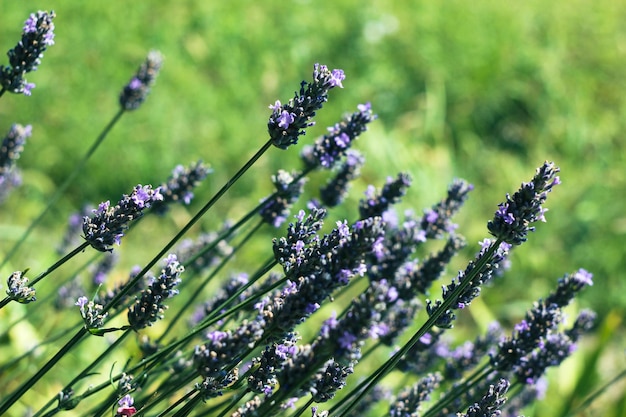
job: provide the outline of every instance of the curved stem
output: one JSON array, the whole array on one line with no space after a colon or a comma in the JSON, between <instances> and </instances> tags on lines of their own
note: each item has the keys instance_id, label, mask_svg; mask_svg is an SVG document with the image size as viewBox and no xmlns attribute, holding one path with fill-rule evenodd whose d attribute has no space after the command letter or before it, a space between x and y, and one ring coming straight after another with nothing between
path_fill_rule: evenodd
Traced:
<instances>
[{"instance_id":1,"label":"curved stem","mask_svg":"<svg viewBox=\"0 0 626 417\"><path fill-rule=\"evenodd\" d=\"M80 161L76 164L74 169L60 186L56 190L53 196L49 198L47 206L43 210L36 219L32 221L24 233L9 251L0 265L0 269L8 262L26 240L29 235L42 220L43 218L66 190L71 183L83 169L89 159L124 113L124 109L120 109L99 135Z\"/></svg>"}]
</instances>

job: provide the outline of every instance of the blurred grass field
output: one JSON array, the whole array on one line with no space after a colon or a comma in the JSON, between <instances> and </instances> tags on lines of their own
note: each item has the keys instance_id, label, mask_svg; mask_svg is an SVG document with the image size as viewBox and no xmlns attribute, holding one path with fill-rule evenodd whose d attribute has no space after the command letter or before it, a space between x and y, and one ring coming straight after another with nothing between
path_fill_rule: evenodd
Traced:
<instances>
[{"instance_id":1,"label":"blurred grass field","mask_svg":"<svg viewBox=\"0 0 626 417\"><path fill-rule=\"evenodd\" d=\"M47 51L38 71L26 77L37 85L31 97L4 95L0 101L0 132L7 132L12 123L33 124L33 133L18 164L25 181L0 208L0 251L4 254L43 207L118 108L117 95L151 48L163 52L165 65L147 102L138 111L125 115L72 186L2 275L27 267L39 272L55 261L53 236L61 236L68 215L85 204L117 199L138 183L162 183L174 166L204 159L214 170L189 212L208 198L265 140L269 103L290 98L302 79L308 80L314 62L345 70L344 90L335 90L302 142L309 143L358 104L369 100L379 118L356 145L367 157L363 178L354 188L349 202L356 203L369 181L381 185L385 177L403 171L411 174L415 183L401 206L419 211L440 199L453 178L462 177L475 185L475 191L458 218L460 230L469 240L468 258L476 249L476 242L487 236L486 224L506 192L514 192L546 158L561 166L562 183L548 199L547 221L513 254L511 271L482 294L481 310L470 312L477 322L485 319L479 313L517 320L535 299L546 295L560 276L582 267L594 273L594 286L583 294L579 306L597 311L599 331L584 342L576 355L550 374L552 383L546 400L536 406L533 416L559 416L570 401L576 403L626 367L624 320L626 312L626 146L626 0L501 1L294 1L63 2L61 1L0 2L0 50L7 51L19 40L23 21L36 9L55 10L56 44ZM298 149L273 150L216 207L202 227L215 229L225 218L237 218L271 190L269 177L278 169L298 169ZM169 226L153 225L154 242L124 242L133 251L121 252L124 265L142 264L189 214L180 211ZM623 380L596 401L588 415L626 416ZM354 203L342 214L355 215Z\"/></svg>"}]
</instances>

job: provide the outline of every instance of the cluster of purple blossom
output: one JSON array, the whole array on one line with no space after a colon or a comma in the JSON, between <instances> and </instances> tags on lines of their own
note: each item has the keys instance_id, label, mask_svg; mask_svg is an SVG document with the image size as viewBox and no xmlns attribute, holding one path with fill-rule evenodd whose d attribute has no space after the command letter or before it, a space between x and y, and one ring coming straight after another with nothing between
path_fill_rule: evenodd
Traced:
<instances>
[{"instance_id":1,"label":"cluster of purple blossom","mask_svg":"<svg viewBox=\"0 0 626 417\"><path fill-rule=\"evenodd\" d=\"M494 239L484 239L475 258L442 289L441 299L429 299L433 283L443 278L450 260L467 245L452 220L474 187L461 179L453 180L444 198L419 215L407 210L401 222L395 209L412 185L408 172L387 179L381 188L369 185L358 205L358 220L337 219L329 233L322 232L331 209L343 201L365 158L350 147L376 117L368 102L328 129L327 133L301 152L302 171L280 171L270 179L276 190L240 221L181 244L167 256L157 277L148 271L184 234L177 235L149 265L131 271L126 282L107 286L107 278L117 260L110 254L139 218L148 212L165 215L172 203L190 204L195 189L211 171L201 162L176 169L162 186L138 185L114 205L105 200L90 215L76 216L70 223L73 235L82 232L84 241L71 256L90 246L104 256L94 265L90 287L81 286L79 278L58 287L57 309L63 310L72 298L84 324L74 338L38 373L0 401L0 413L6 412L66 353L86 335L124 332L56 396L38 414L50 415L88 403L84 399L117 383L117 387L85 415L99 415L114 409L116 416L128 416L162 407L161 415L186 415L195 408L206 407L205 415L268 416L299 407L298 416L308 411L313 416L362 416L383 402L392 417L449 415L472 416L515 415L540 389L547 367L559 365L574 349L576 341L593 327L594 314L583 310L570 328L562 331L563 310L584 287L592 285L592 275L582 269L559 280L556 291L535 303L508 338L496 324L476 340L453 347L446 339L457 320L455 311L466 309L494 277L509 267L508 255L512 248L526 241L535 221L546 221L544 203L553 186L559 184L558 167L546 161L531 180L499 206L487 227ZM344 71L315 63L312 82L302 82L298 93L285 104L275 101L268 123L269 143L283 150L297 143L334 87L343 87ZM239 227L257 214L259 224L279 228L291 217L283 236L274 239L267 261L254 274L233 274L207 299L196 301L197 296L208 297L204 289L252 235L235 248L230 243ZM22 41L9 54L12 67L1 67L3 91L30 93L23 74L36 69L45 47L53 43L53 13L38 12L26 22ZM141 334L141 360L129 359L121 373L76 395L79 382L93 375L92 369L132 332ZM153 50L120 95L122 111L137 109L146 98L161 66L162 56ZM6 180L31 128L14 125L4 142L0 159L0 187ZM24 270L10 274L4 307L9 301L36 302L34 285L55 268L51 268L29 283ZM311 198L295 216L290 213L302 195L309 175L318 170L330 170L332 177L319 191L319 198ZM155 340L144 331L163 319L171 301L177 314ZM392 371L403 372L404 383L386 387L380 381ZM440 250L418 259L429 241L444 241ZM112 319L125 310L128 325L111 328ZM190 312L189 326L175 324L185 312ZM176 305L174 298L183 292L192 294ZM361 369L366 369L362 383L354 382ZM66 237L61 247L65 250L72 240ZM380 365L373 361L391 353ZM504 395L516 391L510 403ZM331 303L342 311L328 311ZM338 391L349 390L336 401ZM425 311L423 324L417 313Z\"/></svg>"}]
</instances>

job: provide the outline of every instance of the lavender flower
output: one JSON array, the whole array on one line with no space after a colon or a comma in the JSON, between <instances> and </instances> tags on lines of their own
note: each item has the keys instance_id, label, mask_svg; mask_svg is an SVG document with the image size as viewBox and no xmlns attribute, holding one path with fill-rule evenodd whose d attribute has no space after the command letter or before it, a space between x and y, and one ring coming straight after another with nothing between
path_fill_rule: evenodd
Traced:
<instances>
[{"instance_id":1,"label":"lavender flower","mask_svg":"<svg viewBox=\"0 0 626 417\"><path fill-rule=\"evenodd\" d=\"M176 256L172 254L165 259L165 266L160 275L141 293L141 297L136 299L135 303L129 307L128 314L129 323L133 330L137 331L151 325L163 316L164 311L167 307L164 303L166 299L173 297L179 292L175 288L180 282L180 274L184 271L184 267L178 262Z\"/></svg>"},{"instance_id":2,"label":"lavender flower","mask_svg":"<svg viewBox=\"0 0 626 417\"><path fill-rule=\"evenodd\" d=\"M506 397L504 397L510 385L508 381L504 379L500 379L496 385L490 385L487 393L482 398L480 401L475 403L468 408L467 413L458 414L459 417L496 417L500 416L500 410L506 401Z\"/></svg>"},{"instance_id":3,"label":"lavender flower","mask_svg":"<svg viewBox=\"0 0 626 417\"><path fill-rule=\"evenodd\" d=\"M523 357L530 353L540 345L544 337L553 330L562 320L562 313L559 307L554 304L547 305L541 301L535 303L532 309L526 313L525 319L516 325L513 335L502 340L498 345L497 352L490 354L490 363L496 370L507 371L519 364Z\"/></svg>"},{"instance_id":4,"label":"lavender flower","mask_svg":"<svg viewBox=\"0 0 626 417\"><path fill-rule=\"evenodd\" d=\"M470 191L475 187L462 179L455 179L448 188L446 198L436 204L431 209L426 210L420 221L420 226L425 231L427 239L440 239L446 233L451 233L456 229L456 225L451 222L453 215L457 213L467 199Z\"/></svg>"},{"instance_id":5,"label":"lavender flower","mask_svg":"<svg viewBox=\"0 0 626 417\"><path fill-rule=\"evenodd\" d=\"M582 333L589 331L592 328L595 317L595 313L588 311L582 311L571 328L562 333L557 333L549 334L539 342L538 347L524 357L512 368L519 381L525 384L535 384L544 374L547 368L560 365L562 361L572 354L576 347L575 343Z\"/></svg>"},{"instance_id":6,"label":"lavender flower","mask_svg":"<svg viewBox=\"0 0 626 417\"><path fill-rule=\"evenodd\" d=\"M483 359L486 354L490 353L493 348L501 337L502 330L498 323L493 323L489 328L486 335L477 337L473 342L467 341L463 344L445 354L446 359L444 375L446 381L453 381L461 378L463 372L468 370L475 366Z\"/></svg>"},{"instance_id":7,"label":"lavender flower","mask_svg":"<svg viewBox=\"0 0 626 417\"><path fill-rule=\"evenodd\" d=\"M25 21L22 33L22 37L16 46L7 53L9 60L9 66L0 65L0 84L2 87L2 91L7 91L18 94L31 95L31 91L36 85L32 83L28 83L24 76L29 72L35 71L40 64L43 57L43 53L49 46L54 44L54 25L51 20L56 16L53 11L49 12L39 11L35 14L31 14L29 18Z\"/></svg>"},{"instance_id":8,"label":"lavender flower","mask_svg":"<svg viewBox=\"0 0 626 417\"><path fill-rule=\"evenodd\" d=\"M551 162L546 162L539 168L530 183L522 183L521 187L512 197L507 194L505 203L501 203L492 220L488 222L488 228L491 234L497 238L512 245L519 245L527 240L528 231L534 231L535 227L530 225L538 220L545 221L544 213L548 210L541 207L547 198L547 194L552 191L553 186L560 184L560 179L556 174L561 170Z\"/></svg>"},{"instance_id":9,"label":"lavender flower","mask_svg":"<svg viewBox=\"0 0 626 417\"><path fill-rule=\"evenodd\" d=\"M404 173L400 173L395 180L388 178L385 185L377 196L374 186L370 186L366 193L366 199L360 201L359 208L360 218L363 219L376 216L380 216L393 204L397 203L406 193L407 188L411 185L411 179L409 175Z\"/></svg>"},{"instance_id":10,"label":"lavender flower","mask_svg":"<svg viewBox=\"0 0 626 417\"><path fill-rule=\"evenodd\" d=\"M87 205L82 208L79 212L72 213L68 218L67 223L66 230L61 242L56 249L57 254L63 255L72 247L80 243L80 233L82 229L84 218L85 216L89 216L93 211L93 206Z\"/></svg>"},{"instance_id":11,"label":"lavender flower","mask_svg":"<svg viewBox=\"0 0 626 417\"><path fill-rule=\"evenodd\" d=\"M564 307L568 305L577 293L586 286L593 286L593 280L592 282L593 275L582 268L574 273L565 275L563 278L559 279L556 292L552 293L546 298L545 303L549 304L553 303L560 307Z\"/></svg>"},{"instance_id":12,"label":"lavender flower","mask_svg":"<svg viewBox=\"0 0 626 417\"><path fill-rule=\"evenodd\" d=\"M429 400L431 394L439 385L442 379L440 374L428 374L411 387L406 389L396 397L390 406L389 415L391 417L416 417L420 416L420 407L422 403Z\"/></svg>"},{"instance_id":13,"label":"lavender flower","mask_svg":"<svg viewBox=\"0 0 626 417\"><path fill-rule=\"evenodd\" d=\"M265 347L261 355L253 359L252 366L254 370L247 379L248 387L251 391L261 394L261 393L268 397L272 395L274 389L278 382L277 378L277 374L283 367L289 358L294 356L299 351L296 345L297 337L295 333L290 333L279 343L274 342Z\"/></svg>"},{"instance_id":14,"label":"lavender flower","mask_svg":"<svg viewBox=\"0 0 626 417\"><path fill-rule=\"evenodd\" d=\"M195 347L192 360L195 368L199 375L203 377L203 382L201 388L204 398L219 395L225 387L235 382L238 378L237 365L256 343L262 338L265 324L260 316L257 320L245 322L237 329L224 331L215 330L208 333L206 342Z\"/></svg>"},{"instance_id":15,"label":"lavender flower","mask_svg":"<svg viewBox=\"0 0 626 417\"><path fill-rule=\"evenodd\" d=\"M325 402L333 398L338 390L342 389L346 384L346 380L349 375L353 373L353 365L342 365L334 360L329 360L323 369L312 377L312 386L310 389L313 401L317 403Z\"/></svg>"},{"instance_id":16,"label":"lavender flower","mask_svg":"<svg viewBox=\"0 0 626 417\"><path fill-rule=\"evenodd\" d=\"M277 257L277 261L282 264L289 282L287 286L271 300L265 300L260 308L268 323L268 334L275 333L278 338L283 332L287 332L319 308L320 304L336 289L347 284L352 277L365 274L365 266L363 262L365 255L373 250L375 242L382 237L382 225L379 217L356 222L350 229L345 222L337 222L337 227L329 234L320 239L312 239L307 243L296 239L292 247L286 247L286 243L295 239L293 235L275 242L275 255L284 253L287 257ZM297 230L316 216L319 211L315 211L314 216L299 221L300 227L292 228Z\"/></svg>"},{"instance_id":17,"label":"lavender flower","mask_svg":"<svg viewBox=\"0 0 626 417\"><path fill-rule=\"evenodd\" d=\"M362 133L367 130L367 125L377 117L372 113L370 103L357 105L358 111L328 129L328 133L317 140L313 146L306 147L301 154L302 158L308 168L315 168L320 167L328 169L332 168L343 157L344 157L351 146L353 141Z\"/></svg>"},{"instance_id":18,"label":"lavender flower","mask_svg":"<svg viewBox=\"0 0 626 417\"><path fill-rule=\"evenodd\" d=\"M259 213L264 222L273 226L278 227L283 224L289 214L291 206L294 204L302 193L306 178L295 181L296 173L291 174L283 170L279 170L277 174L272 176L272 181L277 191L269 198L264 200Z\"/></svg>"},{"instance_id":19,"label":"lavender flower","mask_svg":"<svg viewBox=\"0 0 626 417\"><path fill-rule=\"evenodd\" d=\"M389 306L395 303L397 299L397 290L384 279L383 280L371 282L367 289L352 301L346 313L338 320L333 317L324 322L319 336L314 343L314 350L323 351L337 360L346 363L353 362L361 358L360 348L368 338L377 338L385 335L390 331L389 326L393 324L386 319L385 313Z\"/></svg>"},{"instance_id":20,"label":"lavender flower","mask_svg":"<svg viewBox=\"0 0 626 417\"><path fill-rule=\"evenodd\" d=\"M95 286L102 285L105 281L108 274L112 271L119 259L119 254L111 252L105 254L102 258L95 266L93 273L92 281Z\"/></svg>"},{"instance_id":21,"label":"lavender flower","mask_svg":"<svg viewBox=\"0 0 626 417\"><path fill-rule=\"evenodd\" d=\"M126 393L118 402L119 406L116 413L115 417L124 417L133 416L137 411L134 406L134 400L132 396Z\"/></svg>"},{"instance_id":22,"label":"lavender flower","mask_svg":"<svg viewBox=\"0 0 626 417\"><path fill-rule=\"evenodd\" d=\"M30 125L23 126L19 124L13 124L4 139L0 148L0 186L2 183L2 179L11 169L19 158L27 138L29 138L32 134L32 126Z\"/></svg>"},{"instance_id":23,"label":"lavender flower","mask_svg":"<svg viewBox=\"0 0 626 417\"><path fill-rule=\"evenodd\" d=\"M111 207L109 201L104 202L99 205L98 209L93 210L94 214L92 218L85 216L83 219L83 231L85 240L95 249L101 251L112 251L112 244L119 244L124 233L131 221L141 217L143 210L150 207L154 201L162 200L163 196L160 194L159 189L153 190L150 185L143 186L138 184L130 195L124 195L115 207Z\"/></svg>"},{"instance_id":24,"label":"lavender flower","mask_svg":"<svg viewBox=\"0 0 626 417\"><path fill-rule=\"evenodd\" d=\"M218 264L222 258L229 256L233 250L226 240L222 240L216 241L220 234L213 232L202 233L196 240L188 239L184 240L177 249L178 257L181 263L185 264L187 268L198 273L208 267L214 266ZM225 229L231 226L228 222L224 226Z\"/></svg>"},{"instance_id":25,"label":"lavender flower","mask_svg":"<svg viewBox=\"0 0 626 417\"><path fill-rule=\"evenodd\" d=\"M119 98L119 102L123 110L129 111L137 109L146 99L155 81L163 62L163 57L159 51L150 51L144 63L140 66L135 75L123 89Z\"/></svg>"},{"instance_id":26,"label":"lavender flower","mask_svg":"<svg viewBox=\"0 0 626 417\"><path fill-rule=\"evenodd\" d=\"M345 77L343 71L338 69L330 70L325 65L315 64L313 74L313 82L308 84L303 80L299 91L288 103L282 104L278 101L268 107L273 111L268 122L268 130L273 146L283 149L297 143L299 136L305 134L305 128L315 124L311 120L315 115L316 110L319 110L328 98L328 91L335 87L343 87L341 82Z\"/></svg>"},{"instance_id":27,"label":"lavender flower","mask_svg":"<svg viewBox=\"0 0 626 417\"><path fill-rule=\"evenodd\" d=\"M452 235L446 242L444 248L435 254L428 256L421 264L411 261L407 262L397 269L394 279L395 286L398 290L400 299L408 301L420 294L427 294L430 287L433 282L438 279L445 270L445 268L455 254L465 247L466 243L464 238L458 235Z\"/></svg>"},{"instance_id":28,"label":"lavender flower","mask_svg":"<svg viewBox=\"0 0 626 417\"><path fill-rule=\"evenodd\" d=\"M11 189L21 184L21 177L18 171L14 168L16 162L19 158L26 140L32 133L32 128L30 125L24 126L14 123L4 139L0 148L0 202L4 200Z\"/></svg>"},{"instance_id":29,"label":"lavender flower","mask_svg":"<svg viewBox=\"0 0 626 417\"><path fill-rule=\"evenodd\" d=\"M102 313L103 309L103 306L94 302L95 301L90 301L84 296L80 296L75 304L79 307L81 315L85 324L85 329L99 329L104 325L104 321L108 315L108 313Z\"/></svg>"},{"instance_id":30,"label":"lavender flower","mask_svg":"<svg viewBox=\"0 0 626 417\"><path fill-rule=\"evenodd\" d=\"M7 280L7 288L6 292L9 298L10 299L23 304L27 304L36 300L34 288L27 285L29 281L25 276L26 271L16 271L11 274Z\"/></svg>"},{"instance_id":31,"label":"lavender flower","mask_svg":"<svg viewBox=\"0 0 626 417\"><path fill-rule=\"evenodd\" d=\"M452 310L457 309L462 309L468 306L474 298L480 294L480 286L492 278L494 273L506 259L510 246L508 243L502 242L494 254L486 262L479 271L475 272L476 265L480 264L482 258L486 257L491 245L497 243L486 238L481 244L482 248L477 256L476 262L470 261L464 272L460 271L456 279L449 285L443 286L443 300L451 297L457 287L461 286L468 276L472 275L473 277L470 283L456 299L450 308L445 311L438 319L435 325L442 328L451 328L452 324L456 317ZM434 302L428 299L426 309L430 317L438 310L442 303L440 300Z\"/></svg>"},{"instance_id":32,"label":"lavender flower","mask_svg":"<svg viewBox=\"0 0 626 417\"><path fill-rule=\"evenodd\" d=\"M176 166L166 183L160 186L160 192L163 196L163 200L154 202L152 209L157 214L165 214L168 210L171 203L181 202L188 206L195 195L191 191L202 182L211 171L201 160L186 168L181 165Z\"/></svg>"},{"instance_id":33,"label":"lavender flower","mask_svg":"<svg viewBox=\"0 0 626 417\"><path fill-rule=\"evenodd\" d=\"M339 170L335 175L320 191L320 196L322 203L328 207L335 207L342 203L348 192L349 183L360 176L360 169L363 165L365 161L364 157L359 152L352 150L348 150L344 161Z\"/></svg>"}]
</instances>

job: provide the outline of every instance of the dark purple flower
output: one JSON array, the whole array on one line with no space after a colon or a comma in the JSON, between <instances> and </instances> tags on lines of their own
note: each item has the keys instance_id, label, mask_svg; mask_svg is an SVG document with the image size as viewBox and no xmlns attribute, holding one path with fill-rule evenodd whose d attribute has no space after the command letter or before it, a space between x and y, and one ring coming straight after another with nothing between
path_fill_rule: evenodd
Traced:
<instances>
[{"instance_id":1,"label":"dark purple flower","mask_svg":"<svg viewBox=\"0 0 626 417\"><path fill-rule=\"evenodd\" d=\"M519 245L527 240L528 231L534 231L535 227L530 225L538 220L545 221L544 214L546 210L542 206L553 187L561 183L557 174L560 170L551 162L545 162L537 171L531 182L522 184L521 188L512 196L507 193L506 202L500 204L493 219L488 222L488 228L491 234L500 240L513 245Z\"/></svg>"},{"instance_id":2,"label":"dark purple flower","mask_svg":"<svg viewBox=\"0 0 626 417\"><path fill-rule=\"evenodd\" d=\"M152 202L162 200L163 198L158 189L154 190L148 185L144 186L138 184L130 195L124 195L117 205L112 208L109 201L104 202L99 205L98 209L93 210L94 215L90 218L85 216L83 220L83 231L85 240L95 249L101 251L112 251L112 244L119 244L122 237L130 222L142 216L143 210L151 206Z\"/></svg>"},{"instance_id":3,"label":"dark purple flower","mask_svg":"<svg viewBox=\"0 0 626 417\"><path fill-rule=\"evenodd\" d=\"M277 191L271 196L262 202L262 206L259 213L264 222L273 226L278 227L282 225L289 215L291 206L296 202L302 193L306 179L302 178L296 181L297 173L289 173L283 170L279 170L277 174L272 176L272 181Z\"/></svg>"},{"instance_id":4,"label":"dark purple flower","mask_svg":"<svg viewBox=\"0 0 626 417\"><path fill-rule=\"evenodd\" d=\"M146 99L155 81L163 62L163 58L160 52L156 51L150 51L146 59L129 82L123 89L119 98L119 102L123 110L129 111L137 109Z\"/></svg>"},{"instance_id":5,"label":"dark purple flower","mask_svg":"<svg viewBox=\"0 0 626 417\"><path fill-rule=\"evenodd\" d=\"M412 386L404 390L391 402L389 410L389 417L396 417L417 416L422 403L429 400L431 394L439 385L442 379L440 374L428 374Z\"/></svg>"},{"instance_id":6,"label":"dark purple flower","mask_svg":"<svg viewBox=\"0 0 626 417\"><path fill-rule=\"evenodd\" d=\"M347 195L350 182L354 180L360 176L360 169L363 165L365 161L364 157L358 152L353 150L346 151L346 157L340 168L333 178L323 187L320 190L320 198L323 204L329 207L334 207L340 205Z\"/></svg>"},{"instance_id":7,"label":"dark purple flower","mask_svg":"<svg viewBox=\"0 0 626 417\"><path fill-rule=\"evenodd\" d=\"M468 409L466 413L456 415L460 417L496 417L500 416L501 412L500 410L506 401L506 397L504 397L510 385L509 381L505 379L500 379L496 385L490 385L487 393L483 396L481 400L473 404Z\"/></svg>"},{"instance_id":8,"label":"dark purple flower","mask_svg":"<svg viewBox=\"0 0 626 417\"><path fill-rule=\"evenodd\" d=\"M481 264L482 258L486 257L490 246L497 242L493 241L488 245L483 245L475 261L470 261L465 270L460 272L451 284L443 286L443 299L445 300L452 296L456 289L466 281L466 277L471 276L473 277L470 282L454 301L450 308L440 315L435 325L442 328L451 328L453 322L456 318L453 310L466 308L471 302L475 298L480 294L480 286L491 279L494 273L507 258L510 245L504 242L500 244L495 252L482 266L480 270L476 271L476 266ZM428 299L426 307L427 313L431 316L437 312L442 304L440 300L433 302Z\"/></svg>"},{"instance_id":9,"label":"dark purple flower","mask_svg":"<svg viewBox=\"0 0 626 417\"><path fill-rule=\"evenodd\" d=\"M279 100L269 107L272 111L268 124L268 131L274 146L283 149L297 143L299 136L305 134L304 129L315 124L311 119L315 116L315 112L321 108L328 98L328 91L335 87L342 87L341 81L345 78L343 71L339 70L330 71L325 65L314 64L313 83L302 82L299 92L288 103L282 104Z\"/></svg>"},{"instance_id":10,"label":"dark purple flower","mask_svg":"<svg viewBox=\"0 0 626 417\"><path fill-rule=\"evenodd\" d=\"M54 25L51 20L56 16L53 11L49 12L39 11L35 14L31 14L24 24L22 38L15 47L8 52L9 62L8 66L0 65L0 85L2 85L2 90L20 94L30 95L36 84L28 83L24 76L29 72L35 71L40 64L43 54L47 47L54 44Z\"/></svg>"},{"instance_id":11,"label":"dark purple flower","mask_svg":"<svg viewBox=\"0 0 626 417\"><path fill-rule=\"evenodd\" d=\"M164 310L168 308L163 302L179 293L175 287L180 283L180 274L184 271L184 267L179 263L175 255L171 254L165 260L165 265L159 276L155 278L148 288L142 291L141 296L136 298L135 303L130 306L128 310L128 317L129 323L133 330L137 331L151 325L159 319L163 317Z\"/></svg>"},{"instance_id":12,"label":"dark purple flower","mask_svg":"<svg viewBox=\"0 0 626 417\"><path fill-rule=\"evenodd\" d=\"M15 165L20 156L27 138L31 136L33 128L29 125L24 126L17 124L13 124L11 128L2 142L0 149L0 202L4 200L12 188L21 185L21 178L18 170Z\"/></svg>"},{"instance_id":13,"label":"dark purple flower","mask_svg":"<svg viewBox=\"0 0 626 417\"><path fill-rule=\"evenodd\" d=\"M334 360L329 360L323 369L318 372L312 377L313 381L312 385L310 389L312 396L312 400L317 403L325 402L333 398L338 390L342 389L346 384L346 380L349 375L353 373L353 365L343 365Z\"/></svg>"},{"instance_id":14,"label":"dark purple flower","mask_svg":"<svg viewBox=\"0 0 626 417\"><path fill-rule=\"evenodd\" d=\"M525 319L516 325L512 335L499 342L496 352L490 354L490 360L491 364L495 369L503 371L509 371L515 366L519 364L523 357L527 355L539 346L542 341L549 333L553 331L562 320L562 313L559 307L555 304L547 304L541 300L534 304L533 308L526 313Z\"/></svg>"},{"instance_id":15,"label":"dark purple flower","mask_svg":"<svg viewBox=\"0 0 626 417\"><path fill-rule=\"evenodd\" d=\"M399 173L396 179L388 178L385 184L379 194L375 194L370 186L366 195L366 199L360 201L359 208L360 218L363 219L376 216L380 216L393 204L397 203L405 195L407 190L411 183L411 179L409 175L405 173Z\"/></svg>"},{"instance_id":16,"label":"dark purple flower","mask_svg":"<svg viewBox=\"0 0 626 417\"><path fill-rule=\"evenodd\" d=\"M164 214L168 211L170 204L178 202L189 205L194 196L192 190L198 186L207 176L212 171L201 160L185 168L181 165L176 166L167 181L160 186L160 192L163 196L163 200L154 202L151 209L158 214Z\"/></svg>"},{"instance_id":17,"label":"dark purple flower","mask_svg":"<svg viewBox=\"0 0 626 417\"><path fill-rule=\"evenodd\" d=\"M352 114L333 126L328 128L328 133L315 141L314 145L306 147L300 155L308 168L317 168L319 167L329 169L334 167L347 153L353 141L357 139L359 135L367 130L367 125L377 117L372 113L370 103L358 105L358 111Z\"/></svg>"},{"instance_id":18,"label":"dark purple flower","mask_svg":"<svg viewBox=\"0 0 626 417\"><path fill-rule=\"evenodd\" d=\"M574 273L565 275L563 278L559 279L556 292L550 294L545 301L547 303L553 303L561 307L567 306L578 292L584 287L593 285L592 279L593 275L584 269L580 269Z\"/></svg>"}]
</instances>

